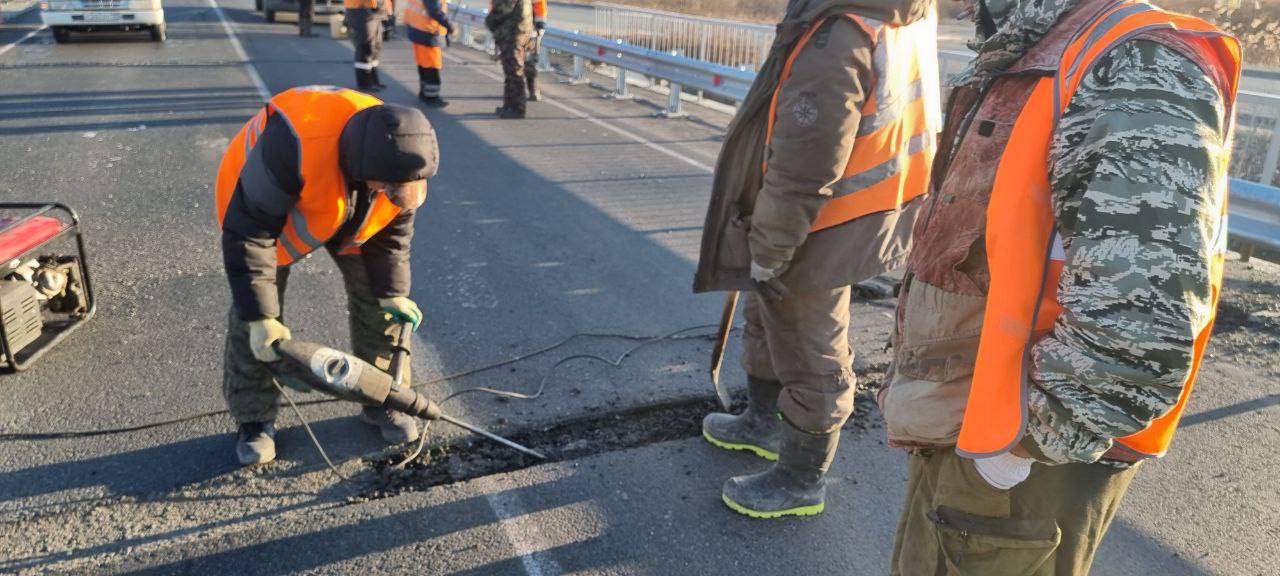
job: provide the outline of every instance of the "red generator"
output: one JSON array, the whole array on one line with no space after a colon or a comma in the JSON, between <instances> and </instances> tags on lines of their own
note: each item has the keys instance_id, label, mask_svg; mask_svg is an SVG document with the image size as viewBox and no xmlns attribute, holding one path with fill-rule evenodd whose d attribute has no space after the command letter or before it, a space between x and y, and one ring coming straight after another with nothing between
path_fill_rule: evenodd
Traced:
<instances>
[{"instance_id":1,"label":"red generator","mask_svg":"<svg viewBox=\"0 0 1280 576\"><path fill-rule=\"evenodd\" d=\"M0 364L15 372L25 370L48 350L92 317L96 310L78 216L70 207L57 203L22 203L0 202Z\"/></svg>"}]
</instances>

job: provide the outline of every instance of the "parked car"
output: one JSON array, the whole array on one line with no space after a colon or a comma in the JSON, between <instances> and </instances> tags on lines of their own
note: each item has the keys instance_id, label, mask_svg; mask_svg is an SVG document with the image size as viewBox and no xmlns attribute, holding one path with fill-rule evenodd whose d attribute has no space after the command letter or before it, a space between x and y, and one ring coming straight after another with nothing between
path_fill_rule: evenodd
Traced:
<instances>
[{"instance_id":1,"label":"parked car","mask_svg":"<svg viewBox=\"0 0 1280 576\"><path fill-rule=\"evenodd\" d=\"M45 0L40 3L42 22L51 29L55 42L67 42L72 32L148 30L153 41L162 42L166 40L166 24L161 0Z\"/></svg>"}]
</instances>

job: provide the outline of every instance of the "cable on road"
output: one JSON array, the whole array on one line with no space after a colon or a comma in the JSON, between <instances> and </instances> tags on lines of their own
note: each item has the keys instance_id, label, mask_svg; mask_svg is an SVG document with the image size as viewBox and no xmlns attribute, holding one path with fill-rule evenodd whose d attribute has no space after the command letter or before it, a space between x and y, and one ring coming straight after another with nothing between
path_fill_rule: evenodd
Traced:
<instances>
[{"instance_id":1,"label":"cable on road","mask_svg":"<svg viewBox=\"0 0 1280 576\"><path fill-rule=\"evenodd\" d=\"M664 340L677 340L708 337L710 335L682 336L685 332L716 327L714 324L686 327L659 337L616 333L576 333L548 346L494 363L435 378L414 384L411 388L419 388L456 380L514 364L550 353L580 338L633 340L641 342L627 350L617 360L591 354L577 354L563 358L555 363L544 376L534 392L526 393L482 387L468 388L456 391L442 399L440 405L460 395L471 393L483 393L509 398L529 400L540 398L557 368L571 361L581 359L593 359L617 367L639 349ZM31 441L40 441L83 438L125 434L166 427L228 414L229 410L223 409L190 414L175 418L124 427L77 431L0 434L0 442ZM339 402L338 398L327 398L294 402L286 393L286 399L300 417L298 407Z\"/></svg>"}]
</instances>

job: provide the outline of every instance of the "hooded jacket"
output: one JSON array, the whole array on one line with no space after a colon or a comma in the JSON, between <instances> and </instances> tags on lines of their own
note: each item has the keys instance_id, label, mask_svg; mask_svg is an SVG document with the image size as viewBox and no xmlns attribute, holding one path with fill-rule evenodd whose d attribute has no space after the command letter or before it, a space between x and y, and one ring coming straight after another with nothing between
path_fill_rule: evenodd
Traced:
<instances>
[{"instance_id":1,"label":"hooded jacket","mask_svg":"<svg viewBox=\"0 0 1280 576\"><path fill-rule=\"evenodd\" d=\"M765 268L784 269L781 279L790 289L829 289L857 282L902 265L909 251L911 230L922 201L918 198L898 210L873 214L811 234L809 229L832 194L828 187L842 176L861 119L860 110L874 87L873 38L848 18L827 18L850 13L901 26L924 18L934 10L933 0L795 0L789 5L768 56L730 126L717 163L694 286L695 292L752 289L749 271L752 260ZM777 89L787 60L797 43L810 29L826 20L796 57L781 91ZM776 91L778 111L816 110L816 121L799 114L779 112L769 140L770 105ZM762 169L767 155L768 171Z\"/></svg>"},{"instance_id":2,"label":"hooded jacket","mask_svg":"<svg viewBox=\"0 0 1280 576\"><path fill-rule=\"evenodd\" d=\"M236 313L243 321L280 317L281 311L276 281L277 242L287 221L288 207L297 201L303 189L298 139L281 114L269 115L254 148L262 151L248 160L259 163L274 185L272 192L245 190L241 179L237 181L233 199L228 205L223 220L222 247L224 264ZM406 182L433 177L438 164L438 148L432 127L420 111L394 105L379 105L356 112L347 122L338 141L340 168L348 185L349 205L353 207L340 230L325 245L334 253L357 231L369 211L375 193L366 186L365 181ZM361 246L359 253L365 264L371 289L376 297L408 296L411 278L409 256L415 210L402 212Z\"/></svg>"}]
</instances>

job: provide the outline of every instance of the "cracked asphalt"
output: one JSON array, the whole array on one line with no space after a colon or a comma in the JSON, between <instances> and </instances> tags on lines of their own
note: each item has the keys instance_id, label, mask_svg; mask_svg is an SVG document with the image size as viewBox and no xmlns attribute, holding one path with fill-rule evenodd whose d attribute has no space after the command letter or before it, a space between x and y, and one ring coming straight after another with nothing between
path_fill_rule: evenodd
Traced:
<instances>
[{"instance_id":1,"label":"cracked asphalt","mask_svg":"<svg viewBox=\"0 0 1280 576\"><path fill-rule=\"evenodd\" d=\"M857 423L845 430L824 516L803 521L757 522L730 513L718 500L723 479L761 467L752 457L711 449L696 434L697 408L712 398L705 372L710 342L697 337L653 343L617 367L579 360L558 369L537 401L505 401L482 395L464 395L446 409L464 419L555 446L560 461L529 466L490 444L436 424L430 432L440 474L429 480L383 466L400 453L355 419L356 407L332 403L302 409L348 482L327 470L290 411L281 412L280 460L256 469L238 469L233 458L233 424L224 415L131 434L43 441L0 441L0 573L171 574L344 574L356 572L439 574L884 574L905 480L905 455L884 446L877 413L865 401ZM74 206L84 219L100 314L27 373L0 376L0 434L86 430L127 426L220 409L221 346L228 296L222 274L210 187L222 149L262 100L214 6L218 6L270 93L301 84L353 84L348 42L298 38L289 24L266 24L246 0L175 0L166 3L170 41L153 45L142 35L104 35L56 46L46 29L0 54L0 200L57 200ZM414 236L414 294L427 318L414 343L414 377L423 381L502 361L584 332L655 336L694 326L696 337L719 318L721 296L694 296L689 291L712 166L728 116L692 105L689 120L654 118L665 96L637 90L636 102L609 101L597 87L544 83L550 101L533 104L524 122L492 120L500 92L497 65L481 53L455 45L447 54L444 91L452 106L428 113L441 138L442 164ZM1186 423L1169 457L1142 470L1097 561L1096 574L1276 574L1280 559L1280 468L1274 455L1280 445L1280 266L1232 260L1222 320ZM338 273L321 254L299 264L290 283L287 318L295 336L344 347L346 327ZM636 341L599 335L579 338L548 354L431 387L433 397L476 385L531 392L558 359L581 352L617 357ZM857 301L852 333L865 395L878 384L893 300ZM402 35L384 49L385 99L411 104L417 87L411 52ZM0 23L0 48L39 29L36 12ZM734 345L723 378L739 393L743 380ZM468 450L492 458L492 472L475 472Z\"/></svg>"}]
</instances>

